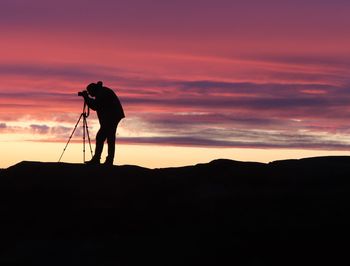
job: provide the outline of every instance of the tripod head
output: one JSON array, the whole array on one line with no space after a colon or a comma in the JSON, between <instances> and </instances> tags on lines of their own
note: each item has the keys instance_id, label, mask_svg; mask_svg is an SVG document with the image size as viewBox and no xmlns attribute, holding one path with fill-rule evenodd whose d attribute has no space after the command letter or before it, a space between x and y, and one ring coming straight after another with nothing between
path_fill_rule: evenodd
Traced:
<instances>
[{"instance_id":1,"label":"tripod head","mask_svg":"<svg viewBox=\"0 0 350 266\"><path fill-rule=\"evenodd\" d=\"M88 92L86 90L78 92L78 96L80 96L84 98L84 102L82 114L83 114L86 119L88 117L90 113L90 109L87 104L86 101L86 97L88 97Z\"/></svg>"}]
</instances>

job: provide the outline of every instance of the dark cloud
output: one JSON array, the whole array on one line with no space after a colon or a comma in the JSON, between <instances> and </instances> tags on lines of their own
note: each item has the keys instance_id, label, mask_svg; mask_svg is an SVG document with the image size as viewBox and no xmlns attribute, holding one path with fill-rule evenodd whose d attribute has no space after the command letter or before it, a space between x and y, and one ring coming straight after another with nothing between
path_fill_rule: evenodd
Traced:
<instances>
[{"instance_id":1,"label":"dark cloud","mask_svg":"<svg viewBox=\"0 0 350 266\"><path fill-rule=\"evenodd\" d=\"M196 81L148 80L148 83L157 86L161 83L163 87L157 90L150 88L128 88L117 90L126 110L135 108L144 110L145 112L155 110L159 107L166 109L170 112L189 112L194 111L211 113L206 116L197 116L196 118L215 122L216 118L229 120L225 113L244 112L245 117L250 112L249 116L245 118L230 118L239 123L263 123L275 118L271 117L261 117L265 114L274 111L277 118L282 113L289 114L291 118L298 116L303 112L305 116L310 114L321 117L327 116L336 118L344 115L346 108L350 101L350 94L347 87L340 87L318 84L268 84L246 83L222 82L203 80ZM70 103L77 104L82 99L73 93L42 91L8 92L2 91L0 95L1 99L8 99L6 103L1 104L0 108L16 108L20 109L50 106L51 109L54 105L62 106ZM313 91L321 91L323 94L312 94ZM223 114L217 115L219 109ZM131 111L132 116L137 113ZM342 107L343 111L339 112Z\"/></svg>"},{"instance_id":2,"label":"dark cloud","mask_svg":"<svg viewBox=\"0 0 350 266\"><path fill-rule=\"evenodd\" d=\"M102 79L126 87L118 90L124 103L133 106L145 105L151 107L158 106L178 108L195 108L199 110L214 109L218 108L225 109L245 108L255 110L300 108L304 107L327 108L331 106L343 106L347 104L350 98L349 90L345 87L333 86L325 84L296 84L277 83L227 82L207 80L184 81L169 79L151 79L134 76L120 70L121 75L114 74L119 70L115 70L112 74L100 74L107 72L99 67L75 66L57 66L53 67L33 65L0 65L0 73L5 74L12 74L51 77L58 76L69 80L77 78L81 80ZM13 92L3 89L0 95L2 99L23 99L35 101L42 100L62 102L72 101L77 102L76 92L68 93L61 93L49 91L26 90L26 92ZM311 91L322 91L325 95L311 95Z\"/></svg>"},{"instance_id":3,"label":"dark cloud","mask_svg":"<svg viewBox=\"0 0 350 266\"><path fill-rule=\"evenodd\" d=\"M344 150L348 149L350 145L347 141L345 135L338 135L337 139L333 139L334 134L327 134L320 128L314 131L310 130L306 130L303 134L298 127L298 122L290 122L291 126L277 128L273 130L268 126L258 129L255 127L242 128L239 124L225 127L215 125L198 126L195 122L192 126L188 124L176 126L177 122L174 122L174 126L170 124L163 125L162 123L154 124L150 123L145 130L140 132L141 137L124 137L118 138L122 143L167 145L184 146L207 147L242 148L286 148L305 149ZM153 133L156 136L142 137L142 135L149 135Z\"/></svg>"},{"instance_id":4,"label":"dark cloud","mask_svg":"<svg viewBox=\"0 0 350 266\"><path fill-rule=\"evenodd\" d=\"M350 145L344 136L340 137L336 140L331 135L308 132L301 134L297 128L288 127L283 130L260 129L253 129L237 127L209 127L211 126L202 127L197 125L191 126L187 124L177 128L166 124L154 122L150 122L151 130L147 129L138 136L128 136L122 135L117 137L117 142L125 144L140 144L167 145L201 147L242 148L284 148L307 149L334 150L345 150L350 149ZM73 131L73 127L57 126L51 127L44 124L31 124L28 128L15 126L9 128L5 123L0 123L0 130L4 129L10 132L14 131L24 133L29 130L30 133L46 135L44 141L66 142ZM77 142L82 141L82 128L78 127L72 137L72 142ZM146 131L148 135L153 133L155 136L145 137L142 136Z\"/></svg>"},{"instance_id":5,"label":"dark cloud","mask_svg":"<svg viewBox=\"0 0 350 266\"><path fill-rule=\"evenodd\" d=\"M174 88L173 93L191 94L195 93L199 96L203 96L217 94L222 94L234 96L246 95L259 96L268 96L273 94L275 96L283 96L298 93L304 90L322 90L328 93L335 93L344 88L342 87L316 82L308 84L295 82L291 83L282 82L268 83L242 82L228 82L209 80L196 80L192 81L170 80L148 80L148 84L151 86L156 86L164 89L168 87Z\"/></svg>"},{"instance_id":6,"label":"dark cloud","mask_svg":"<svg viewBox=\"0 0 350 266\"><path fill-rule=\"evenodd\" d=\"M316 149L342 149L349 146L346 142L331 140L331 132L349 132L349 128L345 125L350 113L347 107L350 102L349 85L332 85L320 83L309 84L297 83L277 83L232 82L212 80L186 80L141 78L121 70L121 75L108 74L112 84L120 82L124 84L118 92L127 114L125 129L135 128L141 137L120 138L124 143L135 143L167 145L215 147L305 148ZM35 109L53 121L72 122L72 128L60 126L51 127L44 124L34 124L30 126L30 133L49 135L52 139L67 140L72 130L75 120L70 107L60 113L60 109L67 105L80 107L81 98L74 92L43 90L32 89L19 92L7 90L0 91L0 109L7 110L11 108L26 113L26 109L31 115ZM54 76L70 79L76 75L81 78L87 78L94 70L82 67L75 69L56 67L49 70L39 66L6 67L4 64L0 69L6 73ZM316 133L327 133L329 138L318 135L300 135L300 130ZM74 137L81 138L83 131L78 127ZM57 112L51 114L48 110L57 104ZM163 137L142 137L143 132L149 135L158 135ZM7 128L5 123L1 128Z\"/></svg>"},{"instance_id":7,"label":"dark cloud","mask_svg":"<svg viewBox=\"0 0 350 266\"><path fill-rule=\"evenodd\" d=\"M310 109L315 108L319 110L337 106L342 107L347 105L350 100L350 96L347 87L332 86L325 84L300 84L268 83L270 84L222 82L204 80L200 81L175 81L169 80L167 85L174 88L170 94L166 89L162 95L161 93L156 97L135 94L129 97L124 97L124 101L128 104L132 105L136 105L172 107L177 109L184 108L200 110L204 111L215 109L232 109L243 108L247 110L276 110L304 108Z\"/></svg>"},{"instance_id":8,"label":"dark cloud","mask_svg":"<svg viewBox=\"0 0 350 266\"><path fill-rule=\"evenodd\" d=\"M122 79L129 87L119 89L118 93L123 103L128 108L145 108L151 110L157 107L172 109L177 112L181 110L188 111L193 110L205 112L212 112L232 110L242 109L259 112L268 112L274 110L280 112L284 112L288 111L293 115L302 110L312 111L316 114L323 115L326 113L337 115L334 111L330 112L330 108L347 106L350 100L350 94L347 87L339 87L322 84L286 84L272 83L266 84L234 82L223 82L206 80L188 81L166 80L139 79L136 83L141 83L134 87L131 86L136 81L131 77L127 77ZM36 106L45 106L44 102L51 107L56 105L68 104L69 102L76 104L80 99L75 92L70 93L45 91L7 92L4 89L0 94L1 99L8 99L13 101L0 105L0 108L13 104L17 104L20 108L33 107L30 102L36 102ZM64 75L66 70L61 73L59 68L48 74L57 72ZM141 84L151 86L151 88L137 87ZM311 94L320 90L324 94ZM40 68L34 71L42 72ZM18 104L20 99L23 103ZM78 72L85 73L83 70ZM152 88L157 86L159 89Z\"/></svg>"},{"instance_id":9,"label":"dark cloud","mask_svg":"<svg viewBox=\"0 0 350 266\"><path fill-rule=\"evenodd\" d=\"M61 126L49 126L45 124L32 124L28 126L23 125L23 126L16 124L12 125L8 125L4 123L0 123L0 131L11 133L32 134L45 135L45 139L48 141L54 140L57 141L67 141L72 132L74 128L74 123L71 127ZM81 139L82 141L83 133L82 126L78 126L75 130L72 139ZM93 132L94 128L89 126L90 134Z\"/></svg>"},{"instance_id":10,"label":"dark cloud","mask_svg":"<svg viewBox=\"0 0 350 266\"><path fill-rule=\"evenodd\" d=\"M180 146L197 147L208 147L231 148L256 148L263 149L267 148L284 149L301 149L336 150L347 150L350 148L350 144L343 142L317 140L317 138L299 137L299 141L287 139L283 141L272 143L267 140L263 141L256 141L252 140L248 141L235 141L215 139L211 139L196 137L186 137L171 136L167 137L138 137L118 138L118 143L129 144L145 144L168 145Z\"/></svg>"},{"instance_id":11,"label":"dark cloud","mask_svg":"<svg viewBox=\"0 0 350 266\"><path fill-rule=\"evenodd\" d=\"M30 125L31 132L33 132L35 134L45 134L49 133L50 127L46 125L39 125L34 124Z\"/></svg>"},{"instance_id":12,"label":"dark cloud","mask_svg":"<svg viewBox=\"0 0 350 266\"><path fill-rule=\"evenodd\" d=\"M147 123L146 128L151 130L151 132L157 132L165 134L175 134L181 132L191 132L195 129L201 128L220 127L230 130L231 128L252 129L267 129L265 128L274 129L288 128L292 129L297 127L298 123L294 121L254 116L247 115L243 117L233 113L224 114L212 113L199 114L191 113L176 114L168 113L163 113L161 114L151 114L142 116L137 119ZM129 122L124 126L127 128L131 126Z\"/></svg>"},{"instance_id":13,"label":"dark cloud","mask_svg":"<svg viewBox=\"0 0 350 266\"><path fill-rule=\"evenodd\" d=\"M175 111L186 110L211 111L219 109L224 111L229 109L233 110L237 109L254 110L260 111L269 110L275 110L280 111L286 109L291 110L301 108L305 108L309 109L316 108L322 116L322 111L331 107L344 107L349 104L350 98L330 97L320 95L287 95L284 97L280 97L276 96L272 93L269 97L261 97L252 95L239 97L224 95L220 95L204 97L192 97L184 94L176 97L169 96L167 99L166 96L159 98L126 97L123 97L123 101L128 105L143 106L151 108L157 106L173 108Z\"/></svg>"},{"instance_id":14,"label":"dark cloud","mask_svg":"<svg viewBox=\"0 0 350 266\"><path fill-rule=\"evenodd\" d=\"M64 136L69 134L67 133L70 133L73 129L73 128L61 126L53 126L55 127L51 127L50 132L52 134L56 136Z\"/></svg>"}]
</instances>

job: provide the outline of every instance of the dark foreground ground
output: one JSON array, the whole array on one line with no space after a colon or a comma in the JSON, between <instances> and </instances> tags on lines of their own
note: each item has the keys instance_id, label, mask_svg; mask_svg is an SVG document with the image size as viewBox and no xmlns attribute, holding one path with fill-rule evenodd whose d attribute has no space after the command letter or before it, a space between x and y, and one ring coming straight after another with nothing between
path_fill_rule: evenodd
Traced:
<instances>
[{"instance_id":1,"label":"dark foreground ground","mask_svg":"<svg viewBox=\"0 0 350 266\"><path fill-rule=\"evenodd\" d=\"M331 265L350 265L349 245L350 241L350 157L320 157L307 159L281 161L265 164L220 160L188 167L160 169L148 169L135 166L121 166L109 168L87 166L78 164L22 162L0 172L0 265L203 265L317 265L321 263Z\"/></svg>"}]
</instances>

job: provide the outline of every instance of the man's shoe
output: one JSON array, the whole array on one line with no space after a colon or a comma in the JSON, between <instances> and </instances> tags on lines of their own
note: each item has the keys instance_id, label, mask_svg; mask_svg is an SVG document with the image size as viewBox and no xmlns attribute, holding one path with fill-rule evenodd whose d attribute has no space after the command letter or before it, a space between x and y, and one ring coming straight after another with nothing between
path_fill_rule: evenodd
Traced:
<instances>
[{"instance_id":1,"label":"man's shoe","mask_svg":"<svg viewBox=\"0 0 350 266\"><path fill-rule=\"evenodd\" d=\"M93 158L89 161L85 162L86 165L99 165L100 164L100 160L96 158Z\"/></svg>"},{"instance_id":2,"label":"man's shoe","mask_svg":"<svg viewBox=\"0 0 350 266\"><path fill-rule=\"evenodd\" d=\"M105 166L113 166L113 159L110 159L107 157L105 162L104 163Z\"/></svg>"}]
</instances>

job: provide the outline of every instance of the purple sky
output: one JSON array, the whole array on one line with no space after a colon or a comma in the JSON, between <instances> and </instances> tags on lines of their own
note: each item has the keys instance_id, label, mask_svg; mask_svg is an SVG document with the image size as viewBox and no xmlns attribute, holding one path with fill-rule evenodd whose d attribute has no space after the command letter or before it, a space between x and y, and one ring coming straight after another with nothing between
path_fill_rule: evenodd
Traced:
<instances>
[{"instance_id":1,"label":"purple sky","mask_svg":"<svg viewBox=\"0 0 350 266\"><path fill-rule=\"evenodd\" d=\"M65 141L70 128L80 108L80 99L75 94L91 82L103 80L105 85L115 89L124 105L127 117L121 126L119 139L122 143L206 147L297 148L335 150L343 151L349 148L350 60L350 38L348 33L350 25L350 2L346 1L193 1L129 1L32 1L6 0L0 2L0 73L2 81L0 85L0 133L5 134L34 134L40 137L40 141Z\"/></svg>"}]
</instances>

